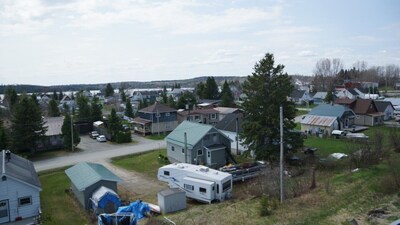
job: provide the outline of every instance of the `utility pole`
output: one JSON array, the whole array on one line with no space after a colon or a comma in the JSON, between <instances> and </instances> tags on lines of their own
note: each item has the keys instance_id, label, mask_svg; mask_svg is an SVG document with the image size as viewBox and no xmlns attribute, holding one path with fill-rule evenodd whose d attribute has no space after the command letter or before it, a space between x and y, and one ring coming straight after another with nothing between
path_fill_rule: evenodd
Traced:
<instances>
[{"instance_id":1,"label":"utility pole","mask_svg":"<svg viewBox=\"0 0 400 225\"><path fill-rule=\"evenodd\" d=\"M238 137L239 133L239 119L237 116L236 121L236 154L239 155L240 155L239 148L239 135Z\"/></svg>"},{"instance_id":2,"label":"utility pole","mask_svg":"<svg viewBox=\"0 0 400 225\"><path fill-rule=\"evenodd\" d=\"M185 151L185 157L184 155L185 159L184 162L187 163L187 134L185 131L184 135L184 139Z\"/></svg>"},{"instance_id":3,"label":"utility pole","mask_svg":"<svg viewBox=\"0 0 400 225\"><path fill-rule=\"evenodd\" d=\"M71 117L70 120L71 118L70 122L71 120L70 126L71 124L71 149L73 153L74 149L74 145L73 130L73 120L72 115L71 113Z\"/></svg>"},{"instance_id":4,"label":"utility pole","mask_svg":"<svg viewBox=\"0 0 400 225\"><path fill-rule=\"evenodd\" d=\"M280 106L280 200L282 205L284 197L283 188L283 146L284 148L283 143L283 108L284 107Z\"/></svg>"}]
</instances>

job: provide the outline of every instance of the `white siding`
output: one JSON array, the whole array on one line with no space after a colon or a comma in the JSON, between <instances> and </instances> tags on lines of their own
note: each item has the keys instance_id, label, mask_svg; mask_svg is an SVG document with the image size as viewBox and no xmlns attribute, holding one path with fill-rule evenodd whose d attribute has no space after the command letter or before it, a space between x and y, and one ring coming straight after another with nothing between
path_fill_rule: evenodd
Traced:
<instances>
[{"instance_id":1,"label":"white siding","mask_svg":"<svg viewBox=\"0 0 400 225\"><path fill-rule=\"evenodd\" d=\"M26 184L20 182L9 177L8 176L6 181L0 181L0 200L4 200L9 199L10 219L12 221L14 221L16 217L28 218L29 217L36 216L40 207L40 199L39 190L33 187ZM18 199L24 197L31 197L31 205L19 206L18 203Z\"/></svg>"}]
</instances>

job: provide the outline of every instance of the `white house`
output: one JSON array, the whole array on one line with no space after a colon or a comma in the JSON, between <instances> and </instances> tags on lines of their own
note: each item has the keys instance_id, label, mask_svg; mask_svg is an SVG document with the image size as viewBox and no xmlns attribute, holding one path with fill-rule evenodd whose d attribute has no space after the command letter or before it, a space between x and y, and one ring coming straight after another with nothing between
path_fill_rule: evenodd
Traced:
<instances>
[{"instance_id":1,"label":"white house","mask_svg":"<svg viewBox=\"0 0 400 225\"><path fill-rule=\"evenodd\" d=\"M40 210L40 191L42 191L41 185L32 162L19 156L9 152L9 151L4 150L0 152L0 174L1 178L0 185L0 224L21 219L33 217L38 215Z\"/></svg>"}]
</instances>

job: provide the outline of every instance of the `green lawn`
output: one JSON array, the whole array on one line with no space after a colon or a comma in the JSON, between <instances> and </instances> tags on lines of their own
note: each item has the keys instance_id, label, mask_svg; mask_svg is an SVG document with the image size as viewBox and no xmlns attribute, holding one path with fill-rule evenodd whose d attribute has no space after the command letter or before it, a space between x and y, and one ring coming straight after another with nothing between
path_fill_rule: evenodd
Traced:
<instances>
[{"instance_id":1,"label":"green lawn","mask_svg":"<svg viewBox=\"0 0 400 225\"><path fill-rule=\"evenodd\" d=\"M144 136L147 138L153 140L164 140L165 138L168 134L166 134L160 133L160 135L156 134L151 135L147 136Z\"/></svg>"},{"instance_id":2,"label":"green lawn","mask_svg":"<svg viewBox=\"0 0 400 225\"><path fill-rule=\"evenodd\" d=\"M304 146L310 147L314 147L318 148L317 153L320 157L325 157L333 153L341 153L350 154L352 147L351 149L352 142L347 139L341 138L343 139L325 138L321 138L313 136L308 136L307 139L304 139Z\"/></svg>"},{"instance_id":3,"label":"green lawn","mask_svg":"<svg viewBox=\"0 0 400 225\"><path fill-rule=\"evenodd\" d=\"M91 224L86 214L81 207L78 202L74 200L72 193L68 194L65 190L70 188L70 181L64 172L66 168L62 168L57 170L41 173L39 173L39 178L43 189L40 195L41 196L42 218L42 224L47 225L72 225L70 224L78 225Z\"/></svg>"},{"instance_id":4,"label":"green lawn","mask_svg":"<svg viewBox=\"0 0 400 225\"><path fill-rule=\"evenodd\" d=\"M118 157L112 159L112 163L117 166L124 168L128 170L132 170L143 174L150 177L154 177L157 174L158 168L169 163L165 161L158 159L160 154L166 157L166 149L155 150L150 152L135 154L126 156Z\"/></svg>"}]
</instances>

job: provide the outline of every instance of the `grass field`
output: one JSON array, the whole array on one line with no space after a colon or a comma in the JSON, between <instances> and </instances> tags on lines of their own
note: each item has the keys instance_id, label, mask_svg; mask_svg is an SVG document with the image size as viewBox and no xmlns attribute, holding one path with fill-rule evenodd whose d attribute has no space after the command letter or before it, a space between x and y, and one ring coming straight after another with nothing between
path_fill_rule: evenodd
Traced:
<instances>
[{"instance_id":1,"label":"grass field","mask_svg":"<svg viewBox=\"0 0 400 225\"><path fill-rule=\"evenodd\" d=\"M161 135L155 134L147 136L144 136L147 138L153 140L161 140L165 139L165 137L169 134L165 134L161 133L159 134Z\"/></svg>"},{"instance_id":2,"label":"grass field","mask_svg":"<svg viewBox=\"0 0 400 225\"><path fill-rule=\"evenodd\" d=\"M158 168L162 166L167 164L168 163L164 161L159 159L159 155L162 154L160 155L166 156L166 149L158 149L160 150L155 150L150 152L131 155L113 158L112 163L117 166L124 168L128 170L136 171L150 177L154 177L157 172Z\"/></svg>"},{"instance_id":3,"label":"grass field","mask_svg":"<svg viewBox=\"0 0 400 225\"><path fill-rule=\"evenodd\" d=\"M91 224L86 214L83 210L81 206L73 199L72 194L69 194L64 191L70 187L70 181L64 172L65 168L61 168L59 169L42 173L39 173L39 178L43 189L41 193L41 205L43 214L42 215L42 225L70 225L72 224L77 225Z\"/></svg>"}]
</instances>

